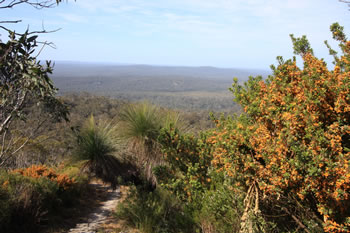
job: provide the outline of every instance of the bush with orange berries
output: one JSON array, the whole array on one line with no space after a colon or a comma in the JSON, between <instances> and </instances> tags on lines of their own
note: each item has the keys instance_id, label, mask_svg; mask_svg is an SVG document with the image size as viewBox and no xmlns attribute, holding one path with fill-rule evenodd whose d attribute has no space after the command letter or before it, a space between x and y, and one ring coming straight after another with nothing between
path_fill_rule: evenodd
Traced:
<instances>
[{"instance_id":1,"label":"bush with orange berries","mask_svg":"<svg viewBox=\"0 0 350 233\"><path fill-rule=\"evenodd\" d=\"M335 59L335 65L333 70L329 70L327 64L321 59L315 57L306 37L296 38L291 35L295 53L302 56L304 67L300 69L296 63L296 59L284 61L280 56L277 67L272 66L273 74L265 80L260 77L251 78L242 86L235 80L231 90L246 113L233 121L219 121L217 131L206 141L214 147L212 165L248 188L254 185L262 197L273 197L277 200L283 197L289 197L299 203L306 205L318 223L322 223L325 232L350 232L350 226L350 49L350 42L346 38L342 27L336 23L331 26L333 38L339 41L342 55L338 57L336 52L329 47L331 53ZM296 221L299 226L306 229L308 224L292 215L288 208L280 207L283 211Z\"/></svg>"},{"instance_id":2,"label":"bush with orange berries","mask_svg":"<svg viewBox=\"0 0 350 233\"><path fill-rule=\"evenodd\" d=\"M244 112L240 117L216 119L216 129L203 133L199 139L180 134L175 130L164 132L159 139L162 145L167 166L158 169L159 181L165 187L171 190L186 203L199 203L196 207L198 212L202 207L207 209L209 201L203 198L218 190L218 187L225 187L237 194L237 201L225 196L222 200L229 200L233 203L240 200L244 205L243 209L236 204L230 208L237 208L233 215L241 214L240 232L251 231L259 232L263 230L292 231L302 229L306 232L350 232L350 42L346 37L341 26L336 23L331 26L332 37L339 42L340 56L326 44L334 58L334 69L330 71L324 60L316 58L306 37L296 38L291 35L295 53L301 56L304 63L302 68L298 67L295 58L286 61L281 57L277 57L278 67L272 66L273 74L264 80L261 76L251 77L242 87L235 78L231 91L235 96L235 101L243 106ZM223 177L222 181L212 181L216 177ZM246 193L244 203L241 197L242 191ZM216 224L206 222L211 227Z\"/></svg>"},{"instance_id":3,"label":"bush with orange berries","mask_svg":"<svg viewBox=\"0 0 350 233\"><path fill-rule=\"evenodd\" d=\"M22 175L22 176L34 178L38 179L41 178L48 179L53 182L57 183L58 187L61 189L67 190L75 184L74 178L69 178L66 174L62 174L58 173L52 168L50 168L44 165L32 165L31 167L27 168L17 169L13 171L13 173L17 173Z\"/></svg>"},{"instance_id":4,"label":"bush with orange berries","mask_svg":"<svg viewBox=\"0 0 350 233\"><path fill-rule=\"evenodd\" d=\"M39 225L44 221L48 222L48 217L54 215L61 210L64 205L69 205L76 201L79 194L79 190L82 186L81 181L77 182L72 178L65 174L60 172L56 169L48 167L44 165L34 165L28 168L17 169L12 171L8 171L0 170L0 232L22 232L24 228L29 231L36 232ZM20 226L17 222L21 222Z\"/></svg>"}]
</instances>

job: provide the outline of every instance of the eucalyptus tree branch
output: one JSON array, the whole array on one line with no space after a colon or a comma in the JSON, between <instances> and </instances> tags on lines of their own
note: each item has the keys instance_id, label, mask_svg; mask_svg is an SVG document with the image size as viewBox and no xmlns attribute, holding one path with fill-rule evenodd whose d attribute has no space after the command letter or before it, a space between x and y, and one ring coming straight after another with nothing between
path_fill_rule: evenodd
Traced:
<instances>
[{"instance_id":1,"label":"eucalyptus tree branch","mask_svg":"<svg viewBox=\"0 0 350 233\"><path fill-rule=\"evenodd\" d=\"M35 133L39 130L42 125L47 121L47 118L45 119L40 122L39 123L36 128L32 131L25 141L25 142L14 151L10 154L11 157L24 147L28 142L30 139L34 138ZM16 141L15 145L17 143Z\"/></svg>"},{"instance_id":2,"label":"eucalyptus tree branch","mask_svg":"<svg viewBox=\"0 0 350 233\"><path fill-rule=\"evenodd\" d=\"M0 29L2 29L8 32L8 33L12 33L16 35L17 36L22 36L26 34L27 35L40 34L53 33L58 31L62 29L60 28L53 30L49 30L49 31L44 28L40 31L30 31L30 33L27 29L27 32L23 33L18 33L11 30L1 25L0 25ZM52 42L42 41L36 41L37 44L41 44L43 45L39 52L35 57L37 57L42 51L45 46L48 46L54 49L56 49L56 45ZM13 21L14 23L17 22L21 22L21 20L17 20L19 21ZM0 21L0 24L3 22L6 22L4 21Z\"/></svg>"},{"instance_id":3,"label":"eucalyptus tree branch","mask_svg":"<svg viewBox=\"0 0 350 233\"><path fill-rule=\"evenodd\" d=\"M0 21L0 24L9 23L18 23L22 21L23 20L11 20L9 21Z\"/></svg>"},{"instance_id":4,"label":"eucalyptus tree branch","mask_svg":"<svg viewBox=\"0 0 350 233\"><path fill-rule=\"evenodd\" d=\"M35 56L37 58L41 53L45 47L46 46L48 46L54 49L56 49L56 45L54 43L45 41L46 42L37 42L38 44L42 44L42 45L39 51Z\"/></svg>"},{"instance_id":5,"label":"eucalyptus tree branch","mask_svg":"<svg viewBox=\"0 0 350 233\"><path fill-rule=\"evenodd\" d=\"M1 143L2 147L1 145L0 159L0 161L4 153L5 145L5 140L7 132L8 131L5 131L2 136L3 136L2 139L2 145Z\"/></svg>"},{"instance_id":6,"label":"eucalyptus tree branch","mask_svg":"<svg viewBox=\"0 0 350 233\"><path fill-rule=\"evenodd\" d=\"M0 9L5 9L12 8L18 5L22 4L26 4L31 6L37 9L49 8L53 7L58 4L62 0L45 0L41 1L21 0L13 0L9 1L3 0L1 1L0 2Z\"/></svg>"},{"instance_id":7,"label":"eucalyptus tree branch","mask_svg":"<svg viewBox=\"0 0 350 233\"><path fill-rule=\"evenodd\" d=\"M24 138L20 136L15 139L13 135L10 136L9 142L5 146L6 135L7 131L4 132L3 137L2 144L1 146L2 150L0 154L0 167L1 167L8 161L17 153L25 147L28 143L28 142L36 137L35 135L48 119L46 118L42 120L38 122L38 124L32 131L29 135L24 137L25 138L24 142L19 142ZM13 146L14 147L16 148L14 150Z\"/></svg>"},{"instance_id":8,"label":"eucalyptus tree branch","mask_svg":"<svg viewBox=\"0 0 350 233\"><path fill-rule=\"evenodd\" d=\"M347 3L349 8L350 8L350 1L348 0L339 0L339 2ZM350 12L350 9L349 10Z\"/></svg>"},{"instance_id":9,"label":"eucalyptus tree branch","mask_svg":"<svg viewBox=\"0 0 350 233\"><path fill-rule=\"evenodd\" d=\"M28 31L25 33L18 33L11 30L1 25L0 24L0 28L10 33L13 33L18 36L21 36L25 34L29 35L38 34L53 33L58 31L62 29L60 28L53 30L48 31L45 29L38 31L32 31L28 32ZM21 22L20 20L17 22ZM1 20L0 22L1 24Z\"/></svg>"},{"instance_id":10,"label":"eucalyptus tree branch","mask_svg":"<svg viewBox=\"0 0 350 233\"><path fill-rule=\"evenodd\" d=\"M8 115L2 123L1 122L0 129L0 133L3 133L1 132L6 131L6 126L10 125L10 121L11 122L14 115L19 109L21 109L27 96L27 92L23 92L21 96L18 97L18 101L11 112Z\"/></svg>"},{"instance_id":11,"label":"eucalyptus tree branch","mask_svg":"<svg viewBox=\"0 0 350 233\"><path fill-rule=\"evenodd\" d=\"M61 0L9 0L11 1L4 0L0 0L0 9L12 8L15 6L22 4L26 4L31 6L37 9L49 8L53 7L63 1ZM29 31L29 26L25 33L17 33L2 25L1 24L18 23L22 22L22 20L3 20L5 21L0 21L0 25L0 29L7 31L9 33L13 33L18 36L21 36L25 34L28 35L38 34L49 33L53 33L58 31L62 28L60 28L53 30L46 30L42 25L42 30L38 31ZM55 47L52 43L42 42L42 44L48 45L53 48Z\"/></svg>"}]
</instances>

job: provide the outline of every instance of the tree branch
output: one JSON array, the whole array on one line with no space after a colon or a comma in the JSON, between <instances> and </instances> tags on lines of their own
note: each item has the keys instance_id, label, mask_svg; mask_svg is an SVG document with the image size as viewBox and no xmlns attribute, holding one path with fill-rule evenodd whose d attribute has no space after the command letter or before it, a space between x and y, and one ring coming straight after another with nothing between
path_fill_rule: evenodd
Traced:
<instances>
[{"instance_id":1,"label":"tree branch","mask_svg":"<svg viewBox=\"0 0 350 233\"><path fill-rule=\"evenodd\" d=\"M2 123L0 126L0 133L1 133L5 130L6 132L6 128L9 124L10 123L14 113L19 109L21 108L24 102L27 95L27 92L25 92L21 95L23 96L18 97L18 101L17 103L11 112Z\"/></svg>"},{"instance_id":2,"label":"tree branch","mask_svg":"<svg viewBox=\"0 0 350 233\"><path fill-rule=\"evenodd\" d=\"M5 3L5 0L1 0L3 1L0 1L0 9L5 9L12 8L20 4L26 4L31 6L37 9L50 8L51 8L58 4L62 0L49 0L39 1L21 0L13 0L9 2Z\"/></svg>"},{"instance_id":3,"label":"tree branch","mask_svg":"<svg viewBox=\"0 0 350 233\"><path fill-rule=\"evenodd\" d=\"M0 24L9 23L18 23L23 21L21 20L14 20L12 21L0 21Z\"/></svg>"},{"instance_id":4,"label":"tree branch","mask_svg":"<svg viewBox=\"0 0 350 233\"><path fill-rule=\"evenodd\" d=\"M54 49L56 49L56 47L54 43L45 41L46 42L37 42L38 44L42 44L42 46L37 54L36 56L35 54L36 59L38 57L45 47L46 46L48 46Z\"/></svg>"},{"instance_id":5,"label":"tree branch","mask_svg":"<svg viewBox=\"0 0 350 233\"><path fill-rule=\"evenodd\" d=\"M348 0L339 0L339 2L347 3L349 7L350 8L350 1ZM349 12L350 10L349 8Z\"/></svg>"},{"instance_id":6,"label":"tree branch","mask_svg":"<svg viewBox=\"0 0 350 233\"><path fill-rule=\"evenodd\" d=\"M1 148L0 159L0 161L4 153L5 144L5 140L7 132L6 130L3 135Z\"/></svg>"},{"instance_id":7,"label":"tree branch","mask_svg":"<svg viewBox=\"0 0 350 233\"><path fill-rule=\"evenodd\" d=\"M37 34L49 33L53 33L58 31L62 29L60 28L57 29L48 31L44 29L40 31L33 31L25 33L28 35ZM0 25L0 28L10 33L14 33L15 35L20 36L24 35L24 33L17 33L5 27ZM17 22L21 22L20 20Z\"/></svg>"},{"instance_id":8,"label":"tree branch","mask_svg":"<svg viewBox=\"0 0 350 233\"><path fill-rule=\"evenodd\" d=\"M45 120L40 121L36 127L29 135L30 136L24 137L25 141L20 143L19 142L24 138L22 137L18 137L15 141L13 136L12 135L9 142L7 146L5 146L5 141L6 133L7 131L4 132L3 138L2 150L0 156L0 167L4 165L7 161L13 157L13 155L20 151L29 141L30 140L34 138L36 133L42 126L46 121L47 123L47 118L43 119ZM10 151L12 147L17 147L17 148L12 151ZM15 145L19 143L20 145L17 146ZM4 151L3 148L7 147L6 148ZM4 159L1 158L5 157Z\"/></svg>"},{"instance_id":9,"label":"tree branch","mask_svg":"<svg viewBox=\"0 0 350 233\"><path fill-rule=\"evenodd\" d=\"M294 215L286 208L284 207L282 207L282 210L292 217L293 219L305 232L310 233L311 233L303 223Z\"/></svg>"}]
</instances>

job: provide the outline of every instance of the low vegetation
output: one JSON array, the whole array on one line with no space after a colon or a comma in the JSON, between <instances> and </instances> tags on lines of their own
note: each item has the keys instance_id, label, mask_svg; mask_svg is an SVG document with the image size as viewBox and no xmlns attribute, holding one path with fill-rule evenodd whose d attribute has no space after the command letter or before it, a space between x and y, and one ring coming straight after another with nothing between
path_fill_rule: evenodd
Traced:
<instances>
[{"instance_id":1,"label":"low vegetation","mask_svg":"<svg viewBox=\"0 0 350 233\"><path fill-rule=\"evenodd\" d=\"M121 220L125 220L130 225L138 229L142 232L151 233L164 232L175 233L186 232L190 233L195 231L195 224L191 216L184 209L184 207L178 199L166 190L158 188L152 192L146 192L139 187L131 186L131 190L129 190L128 197L124 202L117 206L115 217Z\"/></svg>"},{"instance_id":2,"label":"low vegetation","mask_svg":"<svg viewBox=\"0 0 350 233\"><path fill-rule=\"evenodd\" d=\"M63 168L50 168L44 165L34 165L28 168L16 169L10 172L1 171L0 176L0 201L1 205L0 218L0 228L1 232L34 232L38 231L39 227L45 225L54 224L55 215L61 215L64 210L78 201L81 193L85 191L88 179L83 177L78 172L66 174Z\"/></svg>"}]
</instances>

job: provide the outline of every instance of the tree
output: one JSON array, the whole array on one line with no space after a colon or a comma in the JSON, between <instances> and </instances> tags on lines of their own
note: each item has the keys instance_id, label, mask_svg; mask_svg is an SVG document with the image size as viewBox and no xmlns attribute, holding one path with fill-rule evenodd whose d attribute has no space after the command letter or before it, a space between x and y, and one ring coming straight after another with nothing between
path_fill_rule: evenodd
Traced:
<instances>
[{"instance_id":1,"label":"tree","mask_svg":"<svg viewBox=\"0 0 350 233\"><path fill-rule=\"evenodd\" d=\"M0 41L0 136L1 140L0 149L0 167L25 145L28 139L14 138L11 132L11 124L15 119L25 120L29 113L25 108L35 105L40 106L51 116L56 120L67 119L68 110L55 96L56 91L49 77L52 72L51 62L46 62L46 65L41 65L34 54L39 43L41 43L37 41L38 33L44 33L47 31L35 32L26 31L22 34L16 33L1 25L5 23L18 23L19 21L0 21L0 28L7 32L9 36L8 41L4 42ZM0 9L11 8L20 4L28 4L38 9L52 7L54 3L58 4L60 1L25 1L20 0L8 1L2 0L0 3ZM43 46L48 44L44 42ZM23 142L18 144L19 140ZM19 146L14 148L15 144Z\"/></svg>"},{"instance_id":2,"label":"tree","mask_svg":"<svg viewBox=\"0 0 350 233\"><path fill-rule=\"evenodd\" d=\"M147 180L154 186L158 183L153 173L153 168L158 165L162 164L164 162L162 156L158 139L162 128L170 127L170 125L176 125L178 122L178 115L173 112L161 110L161 109L146 102L145 103L129 105L122 110L120 114L120 135L127 141L129 150L133 155L138 166L144 170L144 174Z\"/></svg>"},{"instance_id":3,"label":"tree","mask_svg":"<svg viewBox=\"0 0 350 233\"><path fill-rule=\"evenodd\" d=\"M89 172L94 174L103 181L110 183L114 189L118 183L118 178L122 178L127 181L128 181L137 176L138 172L134 166L126 160L120 156L119 149L119 140L117 136L117 125L112 122L108 123L100 121L98 124L92 115L91 115L80 129L75 130L76 135L76 151L75 151L77 158L84 161L83 169L88 168Z\"/></svg>"}]
</instances>

